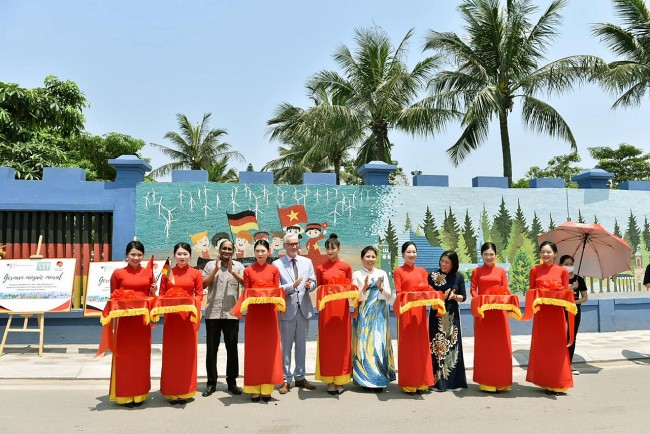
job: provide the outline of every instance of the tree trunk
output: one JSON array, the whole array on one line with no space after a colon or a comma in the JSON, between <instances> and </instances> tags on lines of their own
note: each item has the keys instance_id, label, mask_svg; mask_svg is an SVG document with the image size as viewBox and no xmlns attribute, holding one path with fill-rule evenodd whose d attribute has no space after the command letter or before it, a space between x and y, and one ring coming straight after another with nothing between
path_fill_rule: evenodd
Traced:
<instances>
[{"instance_id":1,"label":"tree trunk","mask_svg":"<svg viewBox=\"0 0 650 434\"><path fill-rule=\"evenodd\" d=\"M503 170L503 176L508 178L508 187L512 187L512 167L511 154L508 124L507 111L499 114L500 133L501 139L502 150Z\"/></svg>"},{"instance_id":2,"label":"tree trunk","mask_svg":"<svg viewBox=\"0 0 650 434\"><path fill-rule=\"evenodd\" d=\"M333 162L334 168L334 172L336 175L336 184L339 185L340 185L340 177L341 163L339 159L335 159Z\"/></svg>"}]
</instances>

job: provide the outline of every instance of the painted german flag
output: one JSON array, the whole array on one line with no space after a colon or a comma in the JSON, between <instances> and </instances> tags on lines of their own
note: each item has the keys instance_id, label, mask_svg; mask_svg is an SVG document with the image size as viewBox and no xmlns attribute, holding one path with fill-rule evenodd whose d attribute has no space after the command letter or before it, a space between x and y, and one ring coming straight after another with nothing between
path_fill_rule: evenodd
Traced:
<instances>
[{"instance_id":1,"label":"painted german flag","mask_svg":"<svg viewBox=\"0 0 650 434\"><path fill-rule=\"evenodd\" d=\"M254 211L248 210L233 214L227 213L226 212L232 234L237 234L238 232L243 231L259 230L257 219Z\"/></svg>"},{"instance_id":2,"label":"painted german flag","mask_svg":"<svg viewBox=\"0 0 650 434\"><path fill-rule=\"evenodd\" d=\"M160 273L159 274L156 279L156 281L158 281L162 275L166 275L169 278L171 268L170 259L169 257L168 257L165 262Z\"/></svg>"}]
</instances>

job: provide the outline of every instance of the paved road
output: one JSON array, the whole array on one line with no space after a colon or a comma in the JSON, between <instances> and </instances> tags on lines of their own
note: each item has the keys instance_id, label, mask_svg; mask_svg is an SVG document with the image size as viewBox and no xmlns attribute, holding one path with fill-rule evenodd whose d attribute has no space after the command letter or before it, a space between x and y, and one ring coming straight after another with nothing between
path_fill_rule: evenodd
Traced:
<instances>
[{"instance_id":1,"label":"paved road","mask_svg":"<svg viewBox=\"0 0 650 434\"><path fill-rule=\"evenodd\" d=\"M473 383L468 390L457 392L432 393L413 397L402 394L394 384L381 394L367 393L353 386L340 397L331 397L320 382L316 391L293 391L268 403L251 403L246 395L231 397L220 383L217 393L208 398L198 397L184 406L171 407L157 391L141 408L128 409L109 403L107 395L107 382L100 380L46 380L0 379L0 426L3 433L63 433L76 432L99 433L131 433L137 430L161 433L197 432L270 433L332 433L399 432L422 433L440 432L561 433L604 432L647 433L650 426L648 385L650 381L650 361L646 359L592 364L583 368L580 376L575 377L575 388L566 396L550 396L525 381L525 371L515 367L513 389L507 393L492 395L481 393Z\"/></svg>"}]
</instances>

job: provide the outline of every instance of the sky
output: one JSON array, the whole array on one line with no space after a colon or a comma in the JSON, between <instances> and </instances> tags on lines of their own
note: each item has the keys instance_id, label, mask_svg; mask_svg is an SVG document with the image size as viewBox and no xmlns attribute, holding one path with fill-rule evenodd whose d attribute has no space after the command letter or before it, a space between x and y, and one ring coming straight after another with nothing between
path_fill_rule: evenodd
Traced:
<instances>
[{"instance_id":1,"label":"sky","mask_svg":"<svg viewBox=\"0 0 650 434\"><path fill-rule=\"evenodd\" d=\"M155 168L170 161L149 143L170 144L163 139L167 131L178 131L176 114L181 112L197 123L204 113L212 113L211 126L229 132L224 140L244 155L246 162L233 164L237 170L244 170L249 162L258 170L268 161L277 157L278 142L270 142L267 123L282 102L304 107L310 106L304 83L319 70L338 70L331 56L339 45L354 47L354 29L378 26L386 30L395 46L413 28L407 63L411 66L434 52L422 50L427 30L452 31L464 37L463 24L456 9L460 2L448 0L370 1L331 0L326 2L291 0L278 1L192 0L175 1L25 0L4 3L0 17L0 82L14 82L28 88L41 86L47 74L76 82L91 104L84 112L87 131L99 135L111 132L125 133L148 143L141 153ZM591 168L597 163L589 157L587 148L597 146L615 147L625 142L650 153L647 121L650 117L650 99L637 108L611 110L614 98L593 85L586 85L560 97L546 98L568 122L577 141L582 167ZM392 131L389 136L394 145L393 156L406 173L416 170L433 175L448 175L451 187L470 187L474 176L503 176L498 124L493 122L488 140L457 167L453 167L444 151L458 139L461 129L453 124L433 137L414 137ZM562 14L564 18L559 35L547 53L548 61L576 54L594 54L610 61L615 57L590 33L593 23L618 23L610 0L569 0ZM516 103L510 122L514 180L520 179L531 166L545 167L553 156L570 153L570 144L525 130L519 118L520 106ZM543 10L551 1L535 1Z\"/></svg>"}]
</instances>

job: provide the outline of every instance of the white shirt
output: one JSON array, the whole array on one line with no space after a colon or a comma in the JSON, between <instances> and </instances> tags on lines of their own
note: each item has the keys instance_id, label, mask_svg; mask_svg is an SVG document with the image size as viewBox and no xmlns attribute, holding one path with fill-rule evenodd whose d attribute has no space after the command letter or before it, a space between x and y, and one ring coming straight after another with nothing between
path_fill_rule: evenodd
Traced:
<instances>
[{"instance_id":1,"label":"white shirt","mask_svg":"<svg viewBox=\"0 0 650 434\"><path fill-rule=\"evenodd\" d=\"M392 293L388 277L385 271L374 267L372 271L362 268L362 269L355 271L352 276L352 282L359 288L360 301L364 301L367 297L367 293L363 291L366 277L369 277L369 285L375 282L377 282L378 278L383 277L382 290L379 295L379 298L388 301L390 301L392 297Z\"/></svg>"}]
</instances>

